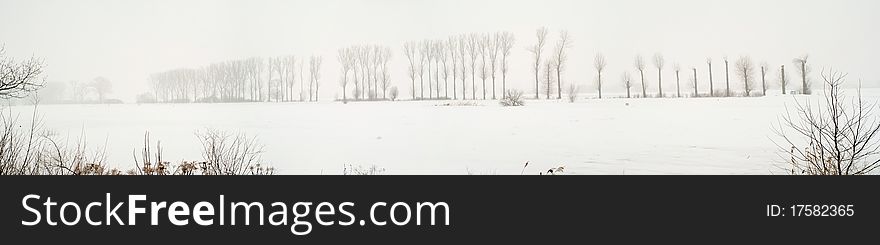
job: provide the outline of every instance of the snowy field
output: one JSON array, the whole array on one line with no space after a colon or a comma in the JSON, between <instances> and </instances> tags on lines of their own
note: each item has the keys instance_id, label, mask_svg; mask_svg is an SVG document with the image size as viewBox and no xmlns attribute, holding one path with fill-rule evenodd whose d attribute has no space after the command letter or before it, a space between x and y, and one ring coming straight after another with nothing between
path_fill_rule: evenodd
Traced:
<instances>
[{"instance_id":1,"label":"snowy field","mask_svg":"<svg viewBox=\"0 0 880 245\"><path fill-rule=\"evenodd\" d=\"M565 166L567 174L778 174L782 159L771 139L776 137L770 129L794 97L778 95L752 98L581 99L574 103L558 101L527 101L525 107L502 107L495 101L479 101L477 106L437 106L450 101L367 102L343 104L336 102L306 103L180 104L58 105L42 105L37 109L47 127L73 140L83 135L92 149L105 145L110 165L126 169L133 167L133 151L142 147L144 133L149 131L153 140L161 140L166 160L200 160L200 145L193 132L211 127L256 136L265 147L263 159L275 166L282 174L341 174L345 164L386 168L386 174L520 174L524 162L531 161L525 174L534 174L552 167ZM15 106L6 109L28 119L33 106ZM864 91L869 100L876 101L880 90Z\"/></svg>"}]
</instances>

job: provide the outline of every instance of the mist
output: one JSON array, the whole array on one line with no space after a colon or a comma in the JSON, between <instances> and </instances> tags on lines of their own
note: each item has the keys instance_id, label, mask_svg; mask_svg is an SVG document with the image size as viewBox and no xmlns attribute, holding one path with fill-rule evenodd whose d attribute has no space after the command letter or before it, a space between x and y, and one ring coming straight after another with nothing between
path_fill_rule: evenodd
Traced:
<instances>
[{"instance_id":1,"label":"mist","mask_svg":"<svg viewBox=\"0 0 880 245\"><path fill-rule=\"evenodd\" d=\"M516 41L511 60L510 87L529 89L529 54L525 48L535 42L534 30L543 26L549 27L551 47L560 30L568 30L573 40L567 79L592 88L595 78L592 62L594 55L601 52L607 59L607 71L615 81L622 71L632 71L632 57L638 54L648 56L662 52L671 63L702 68L707 56L719 60L724 56L750 55L756 62L766 62L773 65L790 64L794 57L810 54L817 69L831 65L863 80L863 86L876 86L880 72L871 65L880 50L869 48L880 40L873 24L880 21L873 11L880 6L876 1L777 1L694 1L686 0L664 1L385 1L190 1L97 1L4 1L0 2L0 42L5 42L9 56L35 56L44 58L48 64L47 81L61 83L76 81L86 83L101 75L114 83L110 97L133 103L135 95L148 91L147 81L150 74L176 68L198 68L214 62L258 56L296 55L303 57L318 55L325 57L323 73L328 80L320 97L328 99L340 96L335 82L340 66L334 59L336 50L350 45L367 44L389 46L395 54L390 64L392 79L406 92L406 61L402 54L402 44L408 40L439 39L462 33L507 31L514 33ZM622 86L608 85L608 91L622 91Z\"/></svg>"}]
</instances>

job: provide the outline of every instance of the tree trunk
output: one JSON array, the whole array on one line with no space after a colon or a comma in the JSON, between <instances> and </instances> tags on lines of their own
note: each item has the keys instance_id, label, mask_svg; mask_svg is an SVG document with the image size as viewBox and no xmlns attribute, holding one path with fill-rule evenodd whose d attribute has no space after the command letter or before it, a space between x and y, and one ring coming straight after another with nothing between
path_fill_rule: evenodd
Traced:
<instances>
[{"instance_id":1,"label":"tree trunk","mask_svg":"<svg viewBox=\"0 0 880 245\"><path fill-rule=\"evenodd\" d=\"M598 98L601 99L602 97L602 75L601 71L598 71Z\"/></svg>"},{"instance_id":2,"label":"tree trunk","mask_svg":"<svg viewBox=\"0 0 880 245\"><path fill-rule=\"evenodd\" d=\"M496 78L494 69L495 69L493 64L492 84L492 99L495 100L496 98Z\"/></svg>"},{"instance_id":3,"label":"tree trunk","mask_svg":"<svg viewBox=\"0 0 880 245\"><path fill-rule=\"evenodd\" d=\"M271 68L268 74L267 87L267 102L271 102L271 87L272 89L271 82L272 75Z\"/></svg>"},{"instance_id":4,"label":"tree trunk","mask_svg":"<svg viewBox=\"0 0 880 245\"><path fill-rule=\"evenodd\" d=\"M453 84L453 100L457 100L457 96L456 81L456 73L455 64L453 64L453 70L452 68L453 74L453 78L452 76Z\"/></svg>"},{"instance_id":5,"label":"tree trunk","mask_svg":"<svg viewBox=\"0 0 880 245\"><path fill-rule=\"evenodd\" d=\"M447 100L448 98L448 78L445 74L444 79L444 96Z\"/></svg>"},{"instance_id":6,"label":"tree trunk","mask_svg":"<svg viewBox=\"0 0 880 245\"><path fill-rule=\"evenodd\" d=\"M805 67L806 62L801 62L802 80L802 94L809 94L808 87L806 79L806 65Z\"/></svg>"},{"instance_id":7,"label":"tree trunk","mask_svg":"<svg viewBox=\"0 0 880 245\"><path fill-rule=\"evenodd\" d=\"M663 97L662 86L662 69L658 69L658 85L659 97L661 98Z\"/></svg>"},{"instance_id":8,"label":"tree trunk","mask_svg":"<svg viewBox=\"0 0 880 245\"><path fill-rule=\"evenodd\" d=\"M428 62L428 69L429 77L428 75L429 81L428 85L429 91L429 98L433 97L431 83L431 77L432 79L431 72L431 64L432 63Z\"/></svg>"},{"instance_id":9,"label":"tree trunk","mask_svg":"<svg viewBox=\"0 0 880 245\"><path fill-rule=\"evenodd\" d=\"M709 82L710 88L710 97L714 97L714 86L713 81L714 81L712 73L712 67L711 63L708 64L709 68L709 78L710 84Z\"/></svg>"},{"instance_id":10,"label":"tree trunk","mask_svg":"<svg viewBox=\"0 0 880 245\"><path fill-rule=\"evenodd\" d=\"M783 95L786 94L786 87L787 83L785 79L785 72L784 65L781 65L781 76L782 82L781 80L782 93Z\"/></svg>"},{"instance_id":11,"label":"tree trunk","mask_svg":"<svg viewBox=\"0 0 880 245\"><path fill-rule=\"evenodd\" d=\"M693 69L694 77L694 97L699 97L698 92L698 81L697 72L696 68Z\"/></svg>"},{"instance_id":12,"label":"tree trunk","mask_svg":"<svg viewBox=\"0 0 880 245\"><path fill-rule=\"evenodd\" d=\"M647 96L645 84L644 74L643 70L640 70L641 84L642 86L643 98L647 98Z\"/></svg>"},{"instance_id":13,"label":"tree trunk","mask_svg":"<svg viewBox=\"0 0 880 245\"><path fill-rule=\"evenodd\" d=\"M725 61L725 66L726 84L726 97L728 97L730 96L730 92L729 75L729 70L728 61Z\"/></svg>"},{"instance_id":14,"label":"tree trunk","mask_svg":"<svg viewBox=\"0 0 880 245\"><path fill-rule=\"evenodd\" d=\"M506 72L503 72L502 75L502 99L505 99L506 97Z\"/></svg>"},{"instance_id":15,"label":"tree trunk","mask_svg":"<svg viewBox=\"0 0 880 245\"><path fill-rule=\"evenodd\" d=\"M766 72L766 67L764 66L761 67L762 79L762 96L766 96L767 89L766 84L766 78L765 80Z\"/></svg>"},{"instance_id":16,"label":"tree trunk","mask_svg":"<svg viewBox=\"0 0 880 245\"><path fill-rule=\"evenodd\" d=\"M551 76L550 68L548 65L547 69L546 80L547 78L546 93L546 99L549 100L550 98L552 88L551 87L552 83Z\"/></svg>"},{"instance_id":17,"label":"tree trunk","mask_svg":"<svg viewBox=\"0 0 880 245\"><path fill-rule=\"evenodd\" d=\"M482 80L482 89L483 87L482 94L483 100L486 100L487 96L486 98L486 79L484 78L480 79Z\"/></svg>"},{"instance_id":18,"label":"tree trunk","mask_svg":"<svg viewBox=\"0 0 880 245\"><path fill-rule=\"evenodd\" d=\"M472 99L475 100L476 100L476 96L475 87L476 89L475 82L475 72L472 66Z\"/></svg>"},{"instance_id":19,"label":"tree trunk","mask_svg":"<svg viewBox=\"0 0 880 245\"><path fill-rule=\"evenodd\" d=\"M540 66L536 65L535 72L535 78L536 86L535 88L536 94L535 98L536 100L539 99L539 67Z\"/></svg>"},{"instance_id":20,"label":"tree trunk","mask_svg":"<svg viewBox=\"0 0 880 245\"><path fill-rule=\"evenodd\" d=\"M677 93L677 97L681 97L680 90L680 78L679 71L676 71L676 83Z\"/></svg>"},{"instance_id":21,"label":"tree trunk","mask_svg":"<svg viewBox=\"0 0 880 245\"><path fill-rule=\"evenodd\" d=\"M562 89L561 82L561 62L558 66L557 64L557 93L557 99L561 99L561 87Z\"/></svg>"}]
</instances>

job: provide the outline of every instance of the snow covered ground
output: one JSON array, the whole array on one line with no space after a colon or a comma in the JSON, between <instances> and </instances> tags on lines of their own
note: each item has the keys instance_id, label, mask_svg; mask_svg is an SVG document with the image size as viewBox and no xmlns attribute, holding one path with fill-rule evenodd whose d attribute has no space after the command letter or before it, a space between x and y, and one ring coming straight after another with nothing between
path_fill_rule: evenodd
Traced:
<instances>
[{"instance_id":1,"label":"snow covered ground","mask_svg":"<svg viewBox=\"0 0 880 245\"><path fill-rule=\"evenodd\" d=\"M211 127L254 135L266 146L263 159L275 166L282 174L340 174L346 164L382 167L390 174L520 174L524 162L531 161L525 174L534 174L552 167L563 166L568 174L778 174L782 159L771 139L775 137L770 128L794 97L777 95L751 98L582 99L574 103L559 101L528 101L525 107L502 107L495 101L478 101L479 106L437 106L451 101L360 102L344 104L336 102L302 103L62 105L40 105L38 110L47 127L74 140L82 134L93 148L105 145L111 166L133 168L133 150L142 148L144 132L149 131L153 140L161 140L166 160L201 160L195 131ZM12 106L11 111L27 119L33 106ZM879 90L865 91L869 99L876 101Z\"/></svg>"}]
</instances>

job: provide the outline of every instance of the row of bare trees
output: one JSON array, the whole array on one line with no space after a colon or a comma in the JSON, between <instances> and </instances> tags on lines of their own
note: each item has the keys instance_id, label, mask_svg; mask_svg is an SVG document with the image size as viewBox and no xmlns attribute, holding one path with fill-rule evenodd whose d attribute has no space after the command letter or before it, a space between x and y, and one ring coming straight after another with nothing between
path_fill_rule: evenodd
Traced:
<instances>
[{"instance_id":1,"label":"row of bare trees","mask_svg":"<svg viewBox=\"0 0 880 245\"><path fill-rule=\"evenodd\" d=\"M742 96L746 97L758 95L762 96L767 94L768 80L775 79L769 76L773 68L765 62L757 66L749 56L741 56L735 61L733 71L734 75L739 78L742 89L739 94L731 90L731 73L730 66L731 60L726 56L722 58L724 64L725 87L721 91L714 89L713 66L713 59L707 57L709 88L708 94L701 94L699 90L699 79L697 66L691 67L692 73L690 80L690 85L693 90L692 94L683 96L699 97L704 96L714 97L719 96L727 97L734 96ZM634 59L633 66L639 76L640 83L635 84L629 72L624 72L621 77L621 82L627 93L627 98L634 97L630 90L638 84L641 89L641 97L650 97L647 90L648 86L646 81L647 63L642 55L637 55ZM793 60L801 79L801 88L797 92L803 94L811 94L809 74L811 69L808 63L808 56L804 55ZM663 73L666 63L665 57L658 53L653 56L652 64L657 71L657 97L673 97L664 95L662 81ZM594 62L594 66L598 75L597 87L600 99L602 97L602 74L606 65L605 59L602 54L597 54ZM783 94L787 94L790 84L790 78L785 71L785 66L781 65L778 70L777 82L780 86ZM677 62L673 67L676 85L676 92L674 97L682 97L681 75L682 67ZM760 87L755 84L760 80Z\"/></svg>"},{"instance_id":2,"label":"row of bare trees","mask_svg":"<svg viewBox=\"0 0 880 245\"><path fill-rule=\"evenodd\" d=\"M348 47L338 50L337 58L340 65L341 73L340 84L342 88L343 101L348 102L348 92L349 84L354 86L353 94L352 100L377 100L381 94L381 100L390 99L396 99L397 95L396 89L391 89L391 77L388 65L393 55L391 48L386 46L372 45L361 45ZM389 98L389 91L391 94Z\"/></svg>"},{"instance_id":3,"label":"row of bare trees","mask_svg":"<svg viewBox=\"0 0 880 245\"><path fill-rule=\"evenodd\" d=\"M500 70L500 91L505 91L510 57L515 41L513 34L509 32L497 32L495 33L472 33L451 36L444 40L424 40L419 42L411 41L404 44L404 53L409 63L408 75L411 81L411 94L413 99L467 99L470 91L470 99L488 99L490 94L492 99L498 99L498 76ZM476 80L478 76L481 81L480 97L477 93L478 88ZM468 75L471 79L468 87ZM491 80L491 84L487 84L487 79ZM499 96L505 97L503 92ZM418 77L418 85L415 83Z\"/></svg>"},{"instance_id":4,"label":"row of bare trees","mask_svg":"<svg viewBox=\"0 0 880 245\"><path fill-rule=\"evenodd\" d=\"M573 41L566 30L561 30L555 48L550 56L544 59L545 47L547 43L547 38L549 34L549 29L544 26L536 30L536 43L528 48L529 52L533 55L532 71L535 76L535 99L539 99L541 90L545 93L545 98L549 100L555 87L556 99L561 99L562 95L563 79L562 74L566 66L565 64L568 58L568 52L572 45ZM572 91L577 90L576 87L572 87ZM543 83L543 89L540 88ZM542 74L542 66L544 70ZM601 88L601 81L599 85Z\"/></svg>"},{"instance_id":5,"label":"row of bare trees","mask_svg":"<svg viewBox=\"0 0 880 245\"><path fill-rule=\"evenodd\" d=\"M268 58L256 57L239 60L234 60L214 63L197 69L182 68L151 74L149 78L149 86L156 101L163 102L232 102L255 101L279 102L292 101L316 101L318 97L318 90L320 83L320 70L322 59L318 56L309 57L309 80L305 81L303 75L306 68L305 61L293 56L281 56Z\"/></svg>"}]
</instances>

